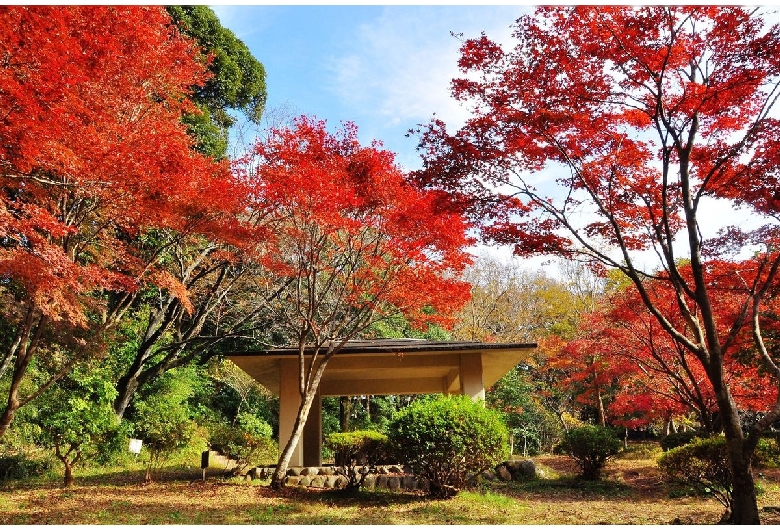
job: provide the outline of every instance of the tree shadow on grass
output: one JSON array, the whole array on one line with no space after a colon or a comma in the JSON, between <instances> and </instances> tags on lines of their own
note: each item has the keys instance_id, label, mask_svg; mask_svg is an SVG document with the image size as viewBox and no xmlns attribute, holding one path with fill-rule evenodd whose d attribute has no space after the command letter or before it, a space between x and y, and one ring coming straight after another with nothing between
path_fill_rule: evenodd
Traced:
<instances>
[{"instance_id":1,"label":"tree shadow on grass","mask_svg":"<svg viewBox=\"0 0 780 530\"><path fill-rule=\"evenodd\" d=\"M514 481L510 482L496 481L481 484L476 488L482 491L488 491L514 498L521 497L547 498L562 501L585 501L589 499L597 500L605 498L620 499L629 498L637 494L630 486L623 482L607 479L595 481L585 480L578 477L566 476L553 478L539 478L523 481Z\"/></svg>"}]
</instances>

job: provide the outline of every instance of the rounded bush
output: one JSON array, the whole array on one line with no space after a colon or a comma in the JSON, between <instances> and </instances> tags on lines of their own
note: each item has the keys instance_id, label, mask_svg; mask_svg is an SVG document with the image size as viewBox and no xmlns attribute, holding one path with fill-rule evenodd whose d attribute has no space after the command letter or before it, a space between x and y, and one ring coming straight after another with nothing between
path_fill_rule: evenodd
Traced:
<instances>
[{"instance_id":1,"label":"rounded bush","mask_svg":"<svg viewBox=\"0 0 780 530\"><path fill-rule=\"evenodd\" d=\"M248 467L274 462L278 457L278 450L276 442L272 438L272 428L264 420L249 413L240 413L234 425L219 424L211 427L209 444L211 448L232 459L236 460L236 466L233 470L233 474L243 474Z\"/></svg>"},{"instance_id":2,"label":"rounded bush","mask_svg":"<svg viewBox=\"0 0 780 530\"><path fill-rule=\"evenodd\" d=\"M696 438L706 438L708 434L698 431L682 431L684 432L672 433L662 438L660 441L661 448L665 451L691 443Z\"/></svg>"},{"instance_id":3,"label":"rounded bush","mask_svg":"<svg viewBox=\"0 0 780 530\"><path fill-rule=\"evenodd\" d=\"M592 425L571 429L564 434L562 445L567 454L576 461L581 471L581 477L586 480L599 480L603 469L608 459L618 454L622 449L622 441L610 428Z\"/></svg>"},{"instance_id":4,"label":"rounded bush","mask_svg":"<svg viewBox=\"0 0 780 530\"><path fill-rule=\"evenodd\" d=\"M431 495L439 497L451 497L465 486L467 479L493 467L509 456L508 431L498 412L485 408L484 402L471 400L468 396L454 396L416 401L398 413L390 424L389 443L399 463L408 465L417 476L428 482Z\"/></svg>"},{"instance_id":5,"label":"rounded bush","mask_svg":"<svg viewBox=\"0 0 780 530\"><path fill-rule=\"evenodd\" d=\"M725 437L721 436L706 438L696 438L691 443L671 449L662 455L658 461L658 466L664 479L689 485L698 489L702 492L712 494L730 513L732 506L732 480Z\"/></svg>"},{"instance_id":6,"label":"rounded bush","mask_svg":"<svg viewBox=\"0 0 780 530\"><path fill-rule=\"evenodd\" d=\"M387 458L387 436L375 431L355 431L343 433L333 433L326 436L325 447L332 451L336 465L340 474L344 475L347 479L346 489L358 489L363 483L367 475L376 471L376 465L386 462Z\"/></svg>"}]
</instances>

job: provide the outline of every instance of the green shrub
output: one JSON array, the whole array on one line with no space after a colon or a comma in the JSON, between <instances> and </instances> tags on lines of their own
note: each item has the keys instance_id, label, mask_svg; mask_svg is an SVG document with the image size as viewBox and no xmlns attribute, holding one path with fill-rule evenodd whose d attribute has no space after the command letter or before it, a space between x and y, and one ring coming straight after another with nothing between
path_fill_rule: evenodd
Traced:
<instances>
[{"instance_id":1,"label":"green shrub","mask_svg":"<svg viewBox=\"0 0 780 530\"><path fill-rule=\"evenodd\" d=\"M244 412L238 415L234 425L220 424L212 427L209 438L209 446L229 458L236 460L237 464L232 473L236 475L244 473L248 467L273 462L278 458L278 447L272 437L273 433L270 425L265 421L252 414Z\"/></svg>"},{"instance_id":2,"label":"green shrub","mask_svg":"<svg viewBox=\"0 0 780 530\"><path fill-rule=\"evenodd\" d=\"M11 454L0 454L0 481L27 479L33 477L41 476L52 468L52 464L51 460L47 459L34 458L22 452Z\"/></svg>"},{"instance_id":3,"label":"green shrub","mask_svg":"<svg viewBox=\"0 0 780 530\"><path fill-rule=\"evenodd\" d=\"M728 458L726 441L723 436L704 438L696 438L689 444L671 449L659 458L658 465L664 479L694 487L702 493L711 494L726 508L727 514L731 513L732 503L732 480Z\"/></svg>"},{"instance_id":4,"label":"green shrub","mask_svg":"<svg viewBox=\"0 0 780 530\"><path fill-rule=\"evenodd\" d=\"M766 437L760 439L755 450L753 460L753 465L757 468L776 468L780 466L780 447L776 439Z\"/></svg>"},{"instance_id":5,"label":"green shrub","mask_svg":"<svg viewBox=\"0 0 780 530\"><path fill-rule=\"evenodd\" d=\"M159 470L166 461L175 453L185 448L197 434L198 426L191 418L188 400L193 392L193 379L191 369L179 369L170 371L154 380L145 389L146 395L137 396L134 404L135 410L133 416L133 435L143 440L144 446L149 454L146 481L152 481L152 470Z\"/></svg>"},{"instance_id":6,"label":"green shrub","mask_svg":"<svg viewBox=\"0 0 780 530\"><path fill-rule=\"evenodd\" d=\"M660 441L661 448L665 451L691 443L696 438L707 438L709 434L699 431L685 431L683 432L672 433L662 438Z\"/></svg>"},{"instance_id":7,"label":"green shrub","mask_svg":"<svg viewBox=\"0 0 780 530\"><path fill-rule=\"evenodd\" d=\"M575 460L581 471L581 477L586 480L599 480L603 469L608 459L620 453L623 445L622 441L610 428L590 425L571 429L564 434L562 445L567 455Z\"/></svg>"},{"instance_id":8,"label":"green shrub","mask_svg":"<svg viewBox=\"0 0 780 530\"><path fill-rule=\"evenodd\" d=\"M336 466L338 467L340 473L348 479L347 489L352 490L360 488L367 475L376 471L376 465L387 462L387 436L376 431L354 431L345 433L333 433L326 436L325 446L333 453Z\"/></svg>"},{"instance_id":9,"label":"green shrub","mask_svg":"<svg viewBox=\"0 0 780 530\"><path fill-rule=\"evenodd\" d=\"M494 466L509 455L508 431L497 412L485 408L484 402L474 402L467 395L415 401L396 415L390 426L389 439L394 455L400 463L408 465L418 477L428 482L431 495L448 498L464 487L469 475L476 475Z\"/></svg>"}]
</instances>

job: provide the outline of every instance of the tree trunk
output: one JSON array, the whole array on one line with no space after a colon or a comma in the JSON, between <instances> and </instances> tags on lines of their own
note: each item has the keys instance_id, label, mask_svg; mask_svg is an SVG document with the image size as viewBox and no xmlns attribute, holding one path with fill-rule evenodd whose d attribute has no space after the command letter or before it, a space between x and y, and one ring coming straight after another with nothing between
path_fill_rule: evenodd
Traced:
<instances>
[{"instance_id":1,"label":"tree trunk","mask_svg":"<svg viewBox=\"0 0 780 530\"><path fill-rule=\"evenodd\" d=\"M605 428L606 424L606 415L602 393L600 387L597 390L597 402L596 406L597 410L597 424Z\"/></svg>"},{"instance_id":2,"label":"tree trunk","mask_svg":"<svg viewBox=\"0 0 780 530\"><path fill-rule=\"evenodd\" d=\"M278 463L271 480L271 487L274 489L281 489L284 485L284 481L293 452L301 438L310 409L318 390L322 375L330 356L326 355L320 362L320 364L306 387L306 390L299 408L290 438L282 451ZM301 373L301 378L305 375Z\"/></svg>"},{"instance_id":3,"label":"tree trunk","mask_svg":"<svg viewBox=\"0 0 780 530\"><path fill-rule=\"evenodd\" d=\"M748 441L743 433L737 407L729 390L721 378L716 379L711 376L711 381L719 384L714 385L719 408L719 418L724 430L732 475L732 510L727 521L733 524L760 524L760 520L753 474L752 469L752 461L753 451L748 446Z\"/></svg>"},{"instance_id":4,"label":"tree trunk","mask_svg":"<svg viewBox=\"0 0 780 530\"><path fill-rule=\"evenodd\" d=\"M0 438L2 438L10 427L16 412L21 405L19 398L19 388L34 354L44 326L48 319L44 314L39 317L37 324L35 324L35 315L36 311L34 307L30 307L22 328L18 333L15 352L11 351L16 356L5 408L0 416Z\"/></svg>"},{"instance_id":5,"label":"tree trunk","mask_svg":"<svg viewBox=\"0 0 780 530\"><path fill-rule=\"evenodd\" d=\"M760 524L760 520L754 478L752 471L752 451L746 451L747 441L741 431L733 429L734 423L730 421L725 430L725 434L732 476L732 508L727 521L733 524ZM724 414L724 420L730 415L732 414Z\"/></svg>"},{"instance_id":6,"label":"tree trunk","mask_svg":"<svg viewBox=\"0 0 780 530\"><path fill-rule=\"evenodd\" d=\"M65 459L61 459L63 463L65 468L64 477L64 486L69 488L73 486L74 482L72 464L66 457Z\"/></svg>"},{"instance_id":7,"label":"tree trunk","mask_svg":"<svg viewBox=\"0 0 780 530\"><path fill-rule=\"evenodd\" d=\"M305 396L299 408L297 417L290 437L282 452L271 480L271 487L274 489L281 489L284 485L284 481L294 449L295 449L303 433L305 423L316 393L316 387L310 387L307 391Z\"/></svg>"},{"instance_id":8,"label":"tree trunk","mask_svg":"<svg viewBox=\"0 0 780 530\"><path fill-rule=\"evenodd\" d=\"M556 414L561 424L564 431L564 432L568 432L569 428L566 422L564 417L564 413L560 411L556 411Z\"/></svg>"},{"instance_id":9,"label":"tree trunk","mask_svg":"<svg viewBox=\"0 0 780 530\"><path fill-rule=\"evenodd\" d=\"M668 436L671 434L676 432L674 421L673 417L669 417L664 423L664 436Z\"/></svg>"},{"instance_id":10,"label":"tree trunk","mask_svg":"<svg viewBox=\"0 0 780 530\"><path fill-rule=\"evenodd\" d=\"M0 438L2 438L10 427L15 415L15 412L18 407L18 399L16 399L17 392L15 390L10 393L8 402L0 418Z\"/></svg>"},{"instance_id":11,"label":"tree trunk","mask_svg":"<svg viewBox=\"0 0 780 530\"><path fill-rule=\"evenodd\" d=\"M350 427L351 403L351 398L348 396L342 396L340 399L340 412L339 416L340 424L340 432L348 432Z\"/></svg>"},{"instance_id":12,"label":"tree trunk","mask_svg":"<svg viewBox=\"0 0 780 530\"><path fill-rule=\"evenodd\" d=\"M137 375L127 374L122 376L117 383L117 396L114 402L114 412L120 420L122 419L138 386L138 382Z\"/></svg>"},{"instance_id":13,"label":"tree trunk","mask_svg":"<svg viewBox=\"0 0 780 530\"><path fill-rule=\"evenodd\" d=\"M757 502L754 479L750 464L740 463L736 465L732 461L733 490L732 495L732 511L730 515L729 522L733 524L743 524L756 525L760 524L760 519Z\"/></svg>"},{"instance_id":14,"label":"tree trunk","mask_svg":"<svg viewBox=\"0 0 780 530\"><path fill-rule=\"evenodd\" d=\"M32 353L29 349L25 351L21 350L17 352L17 357L8 394L8 399L5 408L0 416L0 439L4 436L14 419L16 410L22 405L19 399L19 389L29 364L32 357Z\"/></svg>"}]
</instances>

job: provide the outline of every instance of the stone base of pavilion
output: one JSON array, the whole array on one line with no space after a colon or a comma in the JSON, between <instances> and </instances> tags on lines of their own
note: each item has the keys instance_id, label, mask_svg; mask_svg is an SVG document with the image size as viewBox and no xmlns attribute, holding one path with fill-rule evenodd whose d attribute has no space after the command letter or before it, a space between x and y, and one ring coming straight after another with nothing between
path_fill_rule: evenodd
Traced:
<instances>
[{"instance_id":1,"label":"stone base of pavilion","mask_svg":"<svg viewBox=\"0 0 780 530\"><path fill-rule=\"evenodd\" d=\"M349 483L344 471L335 466L320 466L318 467L293 467L289 468L284 482L286 486L316 489L342 489ZM424 481L419 480L406 468L396 465L385 465L376 467L376 472L367 474L362 485L362 490L415 491L427 491L428 487ZM257 467L249 470L246 476L248 480L259 479L266 479L274 473L274 467Z\"/></svg>"},{"instance_id":2,"label":"stone base of pavilion","mask_svg":"<svg viewBox=\"0 0 780 530\"><path fill-rule=\"evenodd\" d=\"M320 467L322 463L321 398L326 396L397 395L424 394L465 394L474 399L484 399L486 389L531 355L537 344L510 344L452 341L432 341L417 339L350 340L329 362L324 372L317 398L312 406L304 428L304 432L294 451L289 465L299 467ZM279 398L279 436L280 448L285 446L291 435L301 401L299 390L300 359L298 349L289 347L260 351L234 352L228 358Z\"/></svg>"},{"instance_id":3,"label":"stone base of pavilion","mask_svg":"<svg viewBox=\"0 0 780 530\"><path fill-rule=\"evenodd\" d=\"M427 482L417 478L406 466L390 465L376 467L376 472L368 474L365 478L361 490L384 490L394 492L403 491L412 492L416 491L425 492L429 490ZM288 469L285 481L285 486L313 489L343 489L348 482L344 472L335 466L321 466L317 467L292 467ZM537 470L533 460L510 460L500 463L493 469L482 473L481 478L488 481L520 481L531 480L537 476ZM273 475L274 467L256 467L248 471L246 475L247 480L266 479Z\"/></svg>"}]
</instances>

